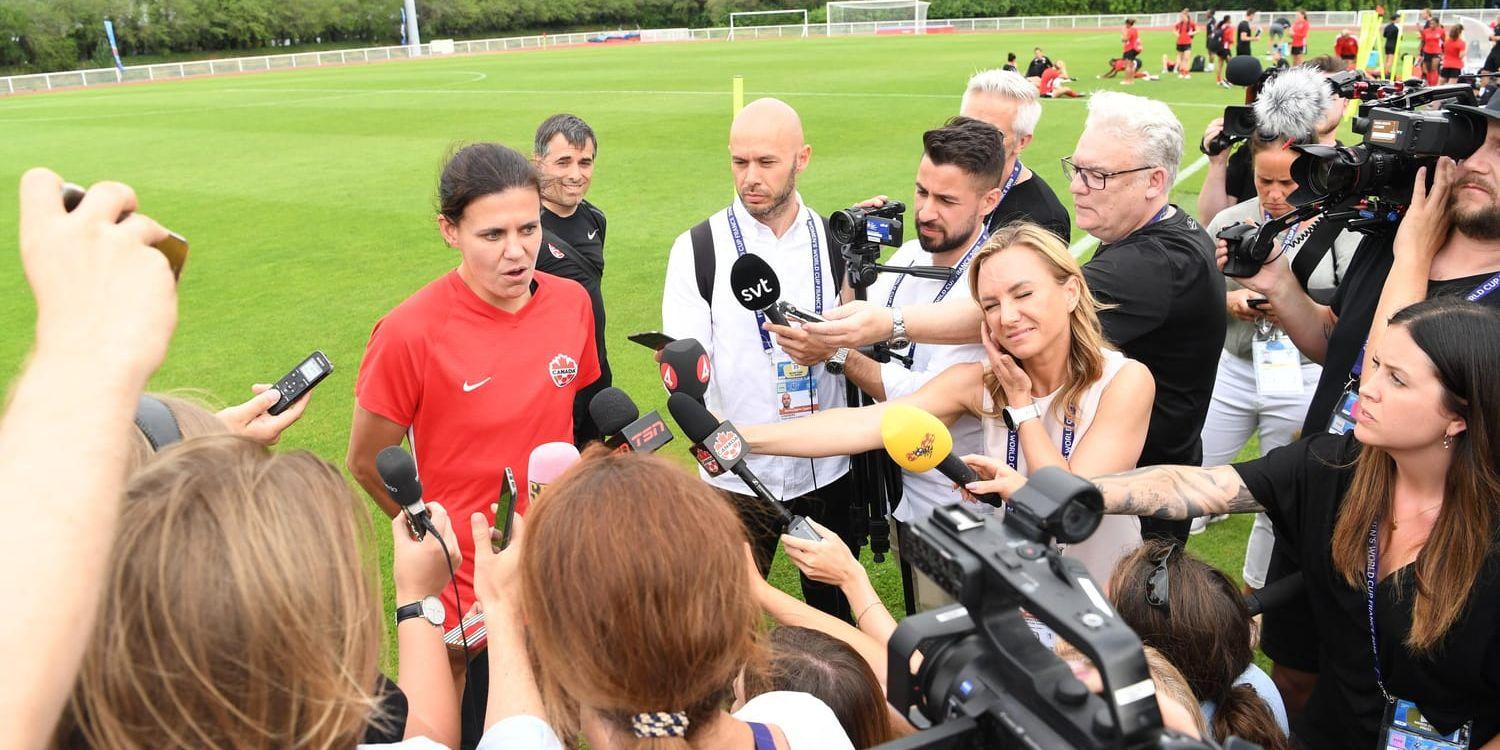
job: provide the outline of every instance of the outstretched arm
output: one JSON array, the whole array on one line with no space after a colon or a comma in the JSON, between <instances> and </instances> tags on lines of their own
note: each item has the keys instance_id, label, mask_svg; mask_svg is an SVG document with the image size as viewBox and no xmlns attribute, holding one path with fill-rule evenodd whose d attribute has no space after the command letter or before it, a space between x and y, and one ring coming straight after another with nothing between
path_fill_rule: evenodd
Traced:
<instances>
[{"instance_id":1,"label":"outstretched arm","mask_svg":"<svg viewBox=\"0 0 1500 750\"><path fill-rule=\"evenodd\" d=\"M1094 480L1103 495L1105 513L1146 516L1164 519L1181 520L1212 514L1261 512L1265 509L1252 495L1237 471L1231 465L1206 468L1181 466L1154 466L1101 477Z\"/></svg>"}]
</instances>

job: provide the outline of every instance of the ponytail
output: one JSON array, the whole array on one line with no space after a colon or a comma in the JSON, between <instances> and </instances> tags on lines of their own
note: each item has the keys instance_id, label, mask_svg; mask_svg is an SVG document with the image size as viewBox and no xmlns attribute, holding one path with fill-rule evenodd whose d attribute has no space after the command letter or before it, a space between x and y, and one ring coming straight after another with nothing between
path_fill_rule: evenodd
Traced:
<instances>
[{"instance_id":1,"label":"ponytail","mask_svg":"<svg viewBox=\"0 0 1500 750\"><path fill-rule=\"evenodd\" d=\"M1264 750L1291 750L1291 744L1277 722L1274 714L1263 698L1248 684L1233 684L1217 705L1210 729L1215 740L1221 742L1232 736L1254 743Z\"/></svg>"}]
</instances>

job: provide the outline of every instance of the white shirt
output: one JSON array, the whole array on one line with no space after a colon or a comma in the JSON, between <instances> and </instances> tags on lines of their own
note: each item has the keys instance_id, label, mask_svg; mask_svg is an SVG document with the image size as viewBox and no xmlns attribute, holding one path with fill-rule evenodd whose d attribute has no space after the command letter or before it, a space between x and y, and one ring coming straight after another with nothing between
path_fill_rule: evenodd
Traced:
<instances>
[{"instance_id":1,"label":"white shirt","mask_svg":"<svg viewBox=\"0 0 1500 750\"><path fill-rule=\"evenodd\" d=\"M762 257L778 276L782 298L806 311L817 311L809 222L817 236L823 311L839 304L829 245L820 218L797 197L797 218L779 239L767 226L751 217L739 199L709 218L715 254L715 269L711 309L699 294L693 250L688 231L678 236L670 251L662 305L662 332L677 339L698 339L711 358L712 373L705 404L719 417L739 425L777 423L780 409L772 354L765 351L755 313L739 304L730 287L730 271L738 256L726 215L733 209L747 252ZM751 455L745 462L776 498L791 500L832 482L848 472L848 456L814 459ZM819 365L812 368L816 410L845 406L845 380ZM713 479L703 473L704 480L733 493L752 494L746 485L730 472Z\"/></svg>"},{"instance_id":2,"label":"white shirt","mask_svg":"<svg viewBox=\"0 0 1500 750\"><path fill-rule=\"evenodd\" d=\"M944 370L956 364L985 361L987 355L982 344L938 345L921 343L899 353L914 355L911 370L895 360L881 365L881 377L888 400L910 395ZM953 483L936 470L918 474L903 470L903 497L892 516L903 523L914 523L927 519L934 509L962 501L962 496ZM868 299L877 304L893 307L934 302L946 282L938 280L885 272L868 288ZM965 414L949 428L953 438L953 453L960 456L984 451L984 439L980 419ZM919 242L913 239L902 245L886 264L893 266L934 265L931 254L921 249ZM967 278L959 278L950 289L944 299L971 294ZM893 300L890 293L893 287L897 290Z\"/></svg>"}]
</instances>

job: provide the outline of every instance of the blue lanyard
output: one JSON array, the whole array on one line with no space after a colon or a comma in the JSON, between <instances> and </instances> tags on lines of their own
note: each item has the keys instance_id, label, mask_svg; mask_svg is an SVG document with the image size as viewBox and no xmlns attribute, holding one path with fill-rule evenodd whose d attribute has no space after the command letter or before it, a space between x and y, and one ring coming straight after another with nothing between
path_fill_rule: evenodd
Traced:
<instances>
[{"instance_id":1,"label":"blue lanyard","mask_svg":"<svg viewBox=\"0 0 1500 750\"><path fill-rule=\"evenodd\" d=\"M1171 209L1171 203L1165 205L1155 214L1151 220L1146 223L1142 228L1147 227L1164 219L1168 214Z\"/></svg>"},{"instance_id":2,"label":"blue lanyard","mask_svg":"<svg viewBox=\"0 0 1500 750\"><path fill-rule=\"evenodd\" d=\"M1286 256L1292 246L1297 240L1297 233L1301 225L1301 221L1287 228L1284 232L1281 243L1281 256ZM1263 212L1264 221L1268 222L1274 218L1269 212Z\"/></svg>"},{"instance_id":3,"label":"blue lanyard","mask_svg":"<svg viewBox=\"0 0 1500 750\"><path fill-rule=\"evenodd\" d=\"M1061 452L1065 462L1069 459L1074 446L1074 423L1071 412L1064 417L1064 428L1062 438ZM1018 458L1019 448L1017 430L1007 430L1007 437L1006 460L1011 469L1018 470Z\"/></svg>"},{"instance_id":4,"label":"blue lanyard","mask_svg":"<svg viewBox=\"0 0 1500 750\"><path fill-rule=\"evenodd\" d=\"M1377 685L1388 704L1394 701L1386 689L1380 667L1375 612L1376 581L1378 562L1378 520L1372 524L1368 539L1366 571L1366 585L1368 620Z\"/></svg>"},{"instance_id":5,"label":"blue lanyard","mask_svg":"<svg viewBox=\"0 0 1500 750\"><path fill-rule=\"evenodd\" d=\"M1473 303L1478 302L1500 287L1500 272L1497 272L1475 287L1470 293L1465 296L1466 301ZM1351 381L1356 381L1362 373L1362 369L1366 346L1362 347L1351 371Z\"/></svg>"},{"instance_id":6,"label":"blue lanyard","mask_svg":"<svg viewBox=\"0 0 1500 750\"><path fill-rule=\"evenodd\" d=\"M815 299L816 313L823 313L823 293L820 242L815 221L810 214L806 222L810 240L815 290ZM734 206L730 205L726 212L728 224L738 257L747 253L744 241L735 213ZM764 329L766 318L758 309L755 313L757 328L765 353L771 352L773 347L769 332Z\"/></svg>"}]
</instances>

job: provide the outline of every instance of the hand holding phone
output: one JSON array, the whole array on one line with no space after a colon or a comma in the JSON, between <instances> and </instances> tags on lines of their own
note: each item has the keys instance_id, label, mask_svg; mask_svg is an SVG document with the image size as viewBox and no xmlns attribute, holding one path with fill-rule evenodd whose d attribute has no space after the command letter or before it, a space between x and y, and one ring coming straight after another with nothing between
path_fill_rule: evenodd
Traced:
<instances>
[{"instance_id":1,"label":"hand holding phone","mask_svg":"<svg viewBox=\"0 0 1500 750\"><path fill-rule=\"evenodd\" d=\"M646 331L644 332L639 332L628 335L628 340L653 350L659 351L677 339L666 335L658 331Z\"/></svg>"},{"instance_id":2,"label":"hand holding phone","mask_svg":"<svg viewBox=\"0 0 1500 750\"><path fill-rule=\"evenodd\" d=\"M167 230L167 236L152 246L164 255L175 278L179 278L186 261L189 249L187 241L177 233ZM81 202L85 194L85 189L73 183L64 183L62 190L64 209L71 213ZM126 219L131 213L127 211L118 216L117 223Z\"/></svg>"},{"instance_id":3,"label":"hand holding phone","mask_svg":"<svg viewBox=\"0 0 1500 750\"><path fill-rule=\"evenodd\" d=\"M510 541L516 501L518 496L515 478L511 468L505 467L498 503L496 507L494 519L494 529L498 534L498 538L492 538L492 545L496 552L501 551L508 546Z\"/></svg>"}]
</instances>

